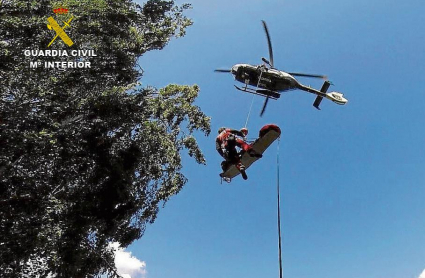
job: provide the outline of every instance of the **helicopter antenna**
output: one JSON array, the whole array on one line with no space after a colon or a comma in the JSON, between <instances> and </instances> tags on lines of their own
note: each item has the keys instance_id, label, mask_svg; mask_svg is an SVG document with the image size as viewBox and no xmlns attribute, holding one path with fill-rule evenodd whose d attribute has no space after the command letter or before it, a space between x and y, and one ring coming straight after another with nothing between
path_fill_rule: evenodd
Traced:
<instances>
[{"instance_id":1,"label":"helicopter antenna","mask_svg":"<svg viewBox=\"0 0 425 278\"><path fill-rule=\"evenodd\" d=\"M270 63L266 58L262 57L262 61L267 65L270 67L272 67Z\"/></svg>"}]
</instances>

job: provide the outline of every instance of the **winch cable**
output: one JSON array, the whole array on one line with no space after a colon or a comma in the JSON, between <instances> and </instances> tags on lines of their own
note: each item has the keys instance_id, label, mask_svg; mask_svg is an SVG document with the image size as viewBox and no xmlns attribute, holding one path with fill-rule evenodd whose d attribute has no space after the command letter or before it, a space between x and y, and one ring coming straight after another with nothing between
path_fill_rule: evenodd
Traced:
<instances>
[{"instance_id":1,"label":"winch cable","mask_svg":"<svg viewBox=\"0 0 425 278\"><path fill-rule=\"evenodd\" d=\"M279 278L283 278L283 272L282 257L281 244L282 246L281 239L281 224L280 203L280 175L279 171L280 167L279 157L280 141L280 137L278 138L277 157L277 215L278 237L278 247L279 255L278 253L279 267ZM247 127L249 119L252 109L254 101L255 95L253 95L250 107L245 124L245 128ZM263 71L261 71L259 79L257 85L257 89L260 83Z\"/></svg>"},{"instance_id":2,"label":"winch cable","mask_svg":"<svg viewBox=\"0 0 425 278\"><path fill-rule=\"evenodd\" d=\"M280 137L278 138L277 157L277 215L278 237L278 247L279 255L278 253L279 267L279 278L283 278L282 253L281 248L282 243L281 242L281 224L280 203L280 175L279 171L280 167L279 159ZM252 109L254 101L255 95L253 95L250 107L245 124L245 128L247 127L249 119ZM261 69L261 71L257 85L257 89L260 83L263 71Z\"/></svg>"},{"instance_id":3,"label":"winch cable","mask_svg":"<svg viewBox=\"0 0 425 278\"><path fill-rule=\"evenodd\" d=\"M246 128L248 124L249 119L253 105L255 96L255 94L253 94L253 95L250 108L247 116L246 122L244 127ZM256 88L257 86L257 89L260 83L263 71L264 70L261 70L260 74L257 84Z\"/></svg>"},{"instance_id":4,"label":"winch cable","mask_svg":"<svg viewBox=\"0 0 425 278\"><path fill-rule=\"evenodd\" d=\"M250 116L251 111L253 106L255 95L253 95L252 98L251 104L247 117L246 122L244 127L247 128L248 121Z\"/></svg>"},{"instance_id":5,"label":"winch cable","mask_svg":"<svg viewBox=\"0 0 425 278\"><path fill-rule=\"evenodd\" d=\"M279 260L279 278L283 278L282 255L281 246L281 226L280 207L280 182L279 167L280 169L279 162L279 156L280 136L278 139L277 158L277 215L278 235L278 240Z\"/></svg>"}]
</instances>

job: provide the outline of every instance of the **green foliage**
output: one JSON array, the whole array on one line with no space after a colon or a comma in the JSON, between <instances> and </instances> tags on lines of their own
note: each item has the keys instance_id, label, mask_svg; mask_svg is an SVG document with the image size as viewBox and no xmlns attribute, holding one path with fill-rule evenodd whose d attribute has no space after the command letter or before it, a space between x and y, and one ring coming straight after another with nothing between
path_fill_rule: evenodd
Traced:
<instances>
[{"instance_id":1,"label":"green foliage","mask_svg":"<svg viewBox=\"0 0 425 278\"><path fill-rule=\"evenodd\" d=\"M210 119L194 104L199 92L198 86L169 85L159 90L149 87L143 88L137 83L142 74L137 69L137 59L147 51L161 49L174 37L183 36L191 21L182 14L189 5L175 6L173 1L148 1L142 6L123 0L5 1L0 2L0 252L0 264L4 277L35 276L45 277L50 273L62 277L94 277L104 274L115 277L114 256L107 244L116 241L125 247L142 235L148 223L153 223L162 204L180 191L187 181L182 173L181 152L185 150L200 164L205 164L205 159L194 138L194 132L200 131L207 135L210 131ZM52 9L58 5L66 6L75 17L66 32L76 44L69 48L58 40L52 45L52 49L95 49L97 57L83 57L93 65L88 69L49 70L43 68L29 69L29 61L36 58L23 55L25 49L45 49L54 35L46 26L48 17L53 15ZM74 61L79 57L43 57L43 61L53 60Z\"/></svg>"}]
</instances>

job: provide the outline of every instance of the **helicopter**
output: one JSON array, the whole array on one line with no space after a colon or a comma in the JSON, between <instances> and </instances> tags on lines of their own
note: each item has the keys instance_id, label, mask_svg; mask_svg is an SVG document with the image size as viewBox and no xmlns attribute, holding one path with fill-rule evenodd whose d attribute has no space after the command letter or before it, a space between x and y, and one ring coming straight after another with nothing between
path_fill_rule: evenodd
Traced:
<instances>
[{"instance_id":1,"label":"helicopter","mask_svg":"<svg viewBox=\"0 0 425 278\"><path fill-rule=\"evenodd\" d=\"M278 99L282 92L299 89L316 95L317 96L313 104L314 107L320 110L319 106L324 97L337 104L342 105L346 104L348 100L344 98L343 93L335 92L326 93L331 84L324 75L287 72L279 70L274 67L273 57L273 53L270 35L265 21L263 19L262 24L267 38L269 54L269 60L262 58L263 64L259 65L241 64L236 64L230 69L216 69L215 72L230 73L234 76L235 80L245 84L244 88L234 85L238 90L262 96L266 98L261 111L260 116L264 114L269 99ZM304 85L295 79L295 77L305 77L326 79L320 90L315 89Z\"/></svg>"}]
</instances>

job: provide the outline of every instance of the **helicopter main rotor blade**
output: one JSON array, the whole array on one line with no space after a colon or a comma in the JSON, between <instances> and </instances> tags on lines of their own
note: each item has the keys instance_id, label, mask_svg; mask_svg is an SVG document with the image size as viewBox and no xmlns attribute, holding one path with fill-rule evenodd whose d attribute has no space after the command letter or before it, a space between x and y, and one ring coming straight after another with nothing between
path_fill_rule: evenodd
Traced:
<instances>
[{"instance_id":1,"label":"helicopter main rotor blade","mask_svg":"<svg viewBox=\"0 0 425 278\"><path fill-rule=\"evenodd\" d=\"M265 31L267 38L268 45L269 51L269 60L271 67L274 67L273 54L272 46L271 41L271 40L267 26L264 20L262 20L263 27Z\"/></svg>"},{"instance_id":2,"label":"helicopter main rotor blade","mask_svg":"<svg viewBox=\"0 0 425 278\"><path fill-rule=\"evenodd\" d=\"M289 72L287 73L293 76L307 77L314 78L318 78L325 79L326 81L327 77L326 75L318 75L312 74L296 73Z\"/></svg>"},{"instance_id":3,"label":"helicopter main rotor blade","mask_svg":"<svg viewBox=\"0 0 425 278\"><path fill-rule=\"evenodd\" d=\"M266 107L268 103L269 97L267 96L263 105L260 115L261 118L264 113L266 108Z\"/></svg>"},{"instance_id":4,"label":"helicopter main rotor blade","mask_svg":"<svg viewBox=\"0 0 425 278\"><path fill-rule=\"evenodd\" d=\"M217 69L213 71L216 72L221 72L228 73L232 71L229 69Z\"/></svg>"}]
</instances>

